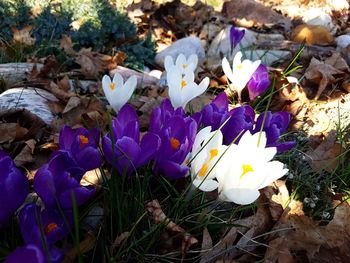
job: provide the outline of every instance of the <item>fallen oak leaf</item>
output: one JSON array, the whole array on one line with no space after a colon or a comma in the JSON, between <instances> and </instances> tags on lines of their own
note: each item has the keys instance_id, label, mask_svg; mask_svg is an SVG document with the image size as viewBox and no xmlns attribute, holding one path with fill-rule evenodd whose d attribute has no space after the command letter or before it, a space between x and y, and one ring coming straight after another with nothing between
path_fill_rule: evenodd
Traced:
<instances>
[{"instance_id":1,"label":"fallen oak leaf","mask_svg":"<svg viewBox=\"0 0 350 263\"><path fill-rule=\"evenodd\" d=\"M350 232L347 226L350 219L350 206L348 202L334 202L335 211L333 219L329 223L328 225L319 225L319 223L302 214L289 214L278 224L276 224L272 232L275 238L269 242L273 245L269 245L266 253L268 260L270 255L272 257L267 262L272 263L276 262L275 251L270 250L275 250L273 243L283 242L284 248L294 252L293 254L294 258L297 262L320 262L324 263L329 262L334 262L338 263L347 262L350 257ZM306 252L306 258L298 259L300 252ZM274 241L276 238L283 240Z\"/></svg>"},{"instance_id":2,"label":"fallen oak leaf","mask_svg":"<svg viewBox=\"0 0 350 263\"><path fill-rule=\"evenodd\" d=\"M336 131L332 130L328 134L325 138L315 149L311 149L308 151L306 153L307 160L311 166L315 171L319 171L323 169L329 172L331 172L337 167L339 160L338 156L342 153L342 147L340 143L337 143L337 135Z\"/></svg>"},{"instance_id":3,"label":"fallen oak leaf","mask_svg":"<svg viewBox=\"0 0 350 263\"><path fill-rule=\"evenodd\" d=\"M10 142L8 143L10 143L14 141L22 140L27 133L28 133L28 129L25 128L21 126L17 123L0 123L0 143Z\"/></svg>"},{"instance_id":4,"label":"fallen oak leaf","mask_svg":"<svg viewBox=\"0 0 350 263\"><path fill-rule=\"evenodd\" d=\"M305 77L306 79L319 85L318 88L315 98L316 99L318 99L327 86L328 85L334 83L336 79L335 79L334 75L338 74L342 74L343 72L324 62L320 61L315 58L312 58L312 59L309 66L306 70L305 73Z\"/></svg>"},{"instance_id":5,"label":"fallen oak leaf","mask_svg":"<svg viewBox=\"0 0 350 263\"><path fill-rule=\"evenodd\" d=\"M113 57L111 56L92 51L92 48L82 48L77 54L75 58L75 62L80 65L81 69L80 70L82 74L86 77L91 78L99 78L100 74L107 70L115 69L118 65L122 64L126 58L126 54L120 51L116 53Z\"/></svg>"},{"instance_id":6,"label":"fallen oak leaf","mask_svg":"<svg viewBox=\"0 0 350 263\"><path fill-rule=\"evenodd\" d=\"M26 141L24 146L22 150L20 152L14 159L14 161L17 166L21 166L28 163L33 163L35 160L34 156L33 156L35 148L36 142L34 139L29 139L31 140Z\"/></svg>"}]
</instances>

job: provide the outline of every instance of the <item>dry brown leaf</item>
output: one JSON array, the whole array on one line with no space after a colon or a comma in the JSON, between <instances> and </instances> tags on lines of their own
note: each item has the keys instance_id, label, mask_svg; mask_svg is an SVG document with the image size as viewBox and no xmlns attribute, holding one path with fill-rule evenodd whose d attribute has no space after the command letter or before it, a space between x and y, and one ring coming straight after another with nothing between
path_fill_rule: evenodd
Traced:
<instances>
[{"instance_id":1,"label":"dry brown leaf","mask_svg":"<svg viewBox=\"0 0 350 263\"><path fill-rule=\"evenodd\" d=\"M201 252L200 256L201 258L200 263L205 262L208 257L211 257L211 251L213 246L213 242L209 232L207 228L205 227L203 230L202 244L201 248Z\"/></svg>"},{"instance_id":2,"label":"dry brown leaf","mask_svg":"<svg viewBox=\"0 0 350 263\"><path fill-rule=\"evenodd\" d=\"M293 41L301 43L306 42L306 44L317 45L331 45L335 43L334 37L333 37L328 28L325 27L320 25L312 25L302 24L294 28L294 29L291 37Z\"/></svg>"},{"instance_id":3,"label":"dry brown leaf","mask_svg":"<svg viewBox=\"0 0 350 263\"><path fill-rule=\"evenodd\" d=\"M73 48L73 43L71 37L65 34L63 34L61 39L60 42L60 48L62 48L67 55L71 56L75 56L76 54L75 50Z\"/></svg>"},{"instance_id":4,"label":"dry brown leaf","mask_svg":"<svg viewBox=\"0 0 350 263\"><path fill-rule=\"evenodd\" d=\"M193 245L198 243L198 240L185 231L182 227L179 226L168 218L163 211L158 201L159 200L153 200L147 204L147 209L152 215L153 220L157 223L159 224L160 223L164 224L166 228L170 233L181 234L181 252L183 257L185 256L189 248Z\"/></svg>"},{"instance_id":5,"label":"dry brown leaf","mask_svg":"<svg viewBox=\"0 0 350 263\"><path fill-rule=\"evenodd\" d=\"M27 141L26 140L24 148L20 151L20 152L14 159L14 161L17 166L21 166L25 164L34 162L35 160L34 156L33 156L36 143L37 142L33 139L31 139Z\"/></svg>"},{"instance_id":6,"label":"dry brown leaf","mask_svg":"<svg viewBox=\"0 0 350 263\"><path fill-rule=\"evenodd\" d=\"M336 69L340 71L347 72L349 71L349 67L347 63L341 55L342 54L335 52L337 53L333 53L331 57L327 58L325 61L325 63L330 65L334 67Z\"/></svg>"},{"instance_id":7,"label":"dry brown leaf","mask_svg":"<svg viewBox=\"0 0 350 263\"><path fill-rule=\"evenodd\" d=\"M62 113L64 114L79 106L81 102L80 98L75 96L71 97L70 97Z\"/></svg>"},{"instance_id":8,"label":"dry brown leaf","mask_svg":"<svg viewBox=\"0 0 350 263\"><path fill-rule=\"evenodd\" d=\"M325 89L328 85L334 83L336 79L335 79L334 75L343 73L342 71L338 70L331 65L313 58L312 59L309 66L306 70L305 74L305 78L319 85L317 93L314 99L318 99L321 94Z\"/></svg>"},{"instance_id":9,"label":"dry brown leaf","mask_svg":"<svg viewBox=\"0 0 350 263\"><path fill-rule=\"evenodd\" d=\"M57 84L59 88L65 91L69 91L71 89L70 85L69 78L66 74L63 79L62 77L61 81L60 79Z\"/></svg>"},{"instance_id":10,"label":"dry brown leaf","mask_svg":"<svg viewBox=\"0 0 350 263\"><path fill-rule=\"evenodd\" d=\"M274 11L270 8L263 5L253 0L247 0L243 1L237 0L232 0L230 1L226 1L223 6L223 12L228 18L233 19L241 19L239 20L245 19L246 21L250 21L253 23L250 25L255 25L260 26L265 25L269 26L276 25L281 25L287 30L289 30L291 23L289 19L281 15Z\"/></svg>"},{"instance_id":11,"label":"dry brown leaf","mask_svg":"<svg viewBox=\"0 0 350 263\"><path fill-rule=\"evenodd\" d=\"M30 32L32 30L32 26L28 25L26 26L19 30L17 28L13 27L11 28L13 35L13 42L15 43L22 44L26 46L33 46L35 42L35 38L32 38Z\"/></svg>"},{"instance_id":12,"label":"dry brown leaf","mask_svg":"<svg viewBox=\"0 0 350 263\"><path fill-rule=\"evenodd\" d=\"M267 252L266 253L264 259L265 257L265 263L295 263L295 261L291 253L285 245L285 242L283 238L276 238L269 243Z\"/></svg>"},{"instance_id":13,"label":"dry brown leaf","mask_svg":"<svg viewBox=\"0 0 350 263\"><path fill-rule=\"evenodd\" d=\"M315 149L307 151L306 154L307 159L311 166L315 171L319 171L323 169L331 173L337 166L340 158L338 158L342 151L342 145L336 142L337 138L337 133L333 130L327 135L321 143Z\"/></svg>"},{"instance_id":14,"label":"dry brown leaf","mask_svg":"<svg viewBox=\"0 0 350 263\"><path fill-rule=\"evenodd\" d=\"M75 93L71 92L68 91L68 92L60 88L57 84L52 81L49 83L50 84L45 86L45 89L52 93L54 96L61 100L65 102L68 102L70 98L76 96Z\"/></svg>"},{"instance_id":15,"label":"dry brown leaf","mask_svg":"<svg viewBox=\"0 0 350 263\"><path fill-rule=\"evenodd\" d=\"M92 48L82 48L77 54L75 60L81 67L80 72L86 77L91 78L99 78L100 74L107 70L111 70L116 68L117 66L122 64L126 58L126 54L120 51L116 53L113 57L111 56L92 51Z\"/></svg>"},{"instance_id":16,"label":"dry brown leaf","mask_svg":"<svg viewBox=\"0 0 350 263\"><path fill-rule=\"evenodd\" d=\"M335 211L333 219L327 224L329 225L321 226L315 221L301 214L294 214L284 218L286 219L279 224L277 224L273 230L274 236L278 236L273 240L271 240L266 253L269 262L279 262L277 260L280 254L279 252L276 258L276 247L278 248L280 243L284 244L284 250L289 251L294 251L293 255L296 256L302 252L306 253L306 258L301 259L293 258L298 262L319 262L323 263L330 262L334 262L338 263L347 262L350 257L350 231L348 228L348 223L350 220L350 207L348 202L334 203Z\"/></svg>"},{"instance_id":17,"label":"dry brown leaf","mask_svg":"<svg viewBox=\"0 0 350 263\"><path fill-rule=\"evenodd\" d=\"M293 123L293 126L297 126L299 124L304 122L304 117L308 110L310 102L305 93L303 89L296 78L292 77L280 78L278 74L277 79L281 80L276 83L276 88L278 91L277 96L275 96L273 100L273 104L272 109L278 111L287 111L291 113L294 117L295 123Z\"/></svg>"},{"instance_id":18,"label":"dry brown leaf","mask_svg":"<svg viewBox=\"0 0 350 263\"><path fill-rule=\"evenodd\" d=\"M105 112L103 104L99 99L92 97L83 97L83 96L78 99L80 99L80 103L78 106L74 107L62 114L63 119L66 124L69 125L88 124L84 122L87 121L95 125L89 127L97 126L102 127L104 123L105 124L107 119L105 115ZM61 125L62 124L56 124Z\"/></svg>"},{"instance_id":19,"label":"dry brown leaf","mask_svg":"<svg viewBox=\"0 0 350 263\"><path fill-rule=\"evenodd\" d=\"M18 140L22 140L27 133L28 133L28 129L25 128L20 126L18 123L0 123L0 143L18 141Z\"/></svg>"}]
</instances>

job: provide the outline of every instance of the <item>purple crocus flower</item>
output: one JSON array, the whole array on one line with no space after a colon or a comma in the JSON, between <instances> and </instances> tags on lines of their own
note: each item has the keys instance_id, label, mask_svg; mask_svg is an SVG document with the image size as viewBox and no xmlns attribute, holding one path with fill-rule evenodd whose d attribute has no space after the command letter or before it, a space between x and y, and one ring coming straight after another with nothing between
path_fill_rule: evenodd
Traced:
<instances>
[{"instance_id":1,"label":"purple crocus flower","mask_svg":"<svg viewBox=\"0 0 350 263\"><path fill-rule=\"evenodd\" d=\"M44 254L47 259L48 262L61 262L63 258L63 254L61 250L56 247L55 243L65 238L69 234L73 221L73 216L71 211L65 211L64 214L65 218L62 217L61 213L54 209L48 208L42 210L41 207L34 204L27 204L21 211L19 215L19 221L23 240L28 245L36 245Z\"/></svg>"},{"instance_id":2,"label":"purple crocus flower","mask_svg":"<svg viewBox=\"0 0 350 263\"><path fill-rule=\"evenodd\" d=\"M80 181L86 171L80 167L79 168L69 152L65 151L58 151L50 160L47 164L41 167L36 173L34 180L34 189L47 207L56 207L58 204L62 209L73 208L73 200L79 206L86 202L94 193L94 189L92 186L84 187L80 185Z\"/></svg>"},{"instance_id":3,"label":"purple crocus flower","mask_svg":"<svg viewBox=\"0 0 350 263\"><path fill-rule=\"evenodd\" d=\"M24 201L29 191L29 185L28 181L26 177L15 165L12 159L4 152L0 150L0 202L1 206L0 213L0 229L7 225L9 219L12 215L19 207Z\"/></svg>"},{"instance_id":4,"label":"purple crocus flower","mask_svg":"<svg viewBox=\"0 0 350 263\"><path fill-rule=\"evenodd\" d=\"M260 64L256 71L253 74L247 85L249 93L249 96L250 100L254 100L254 99L265 91L269 87L271 82L269 78L268 70L266 66L262 64Z\"/></svg>"},{"instance_id":5,"label":"purple crocus flower","mask_svg":"<svg viewBox=\"0 0 350 263\"><path fill-rule=\"evenodd\" d=\"M117 169L120 174L126 173L129 174L139 167L150 161L154 156L160 146L160 138L155 134L151 132L146 133L142 138L140 143L140 139L139 123L135 109L129 105L124 105L119 112L117 117L112 119L112 136L109 134L105 135L102 140L102 148L108 162Z\"/></svg>"},{"instance_id":6,"label":"purple crocus flower","mask_svg":"<svg viewBox=\"0 0 350 263\"><path fill-rule=\"evenodd\" d=\"M60 132L59 141L59 145L61 150L65 150L71 153L71 155L80 167L87 171L95 169L102 165L102 158L100 153L98 149L99 139L99 129L95 128L89 131L83 127L74 129L68 126L64 126Z\"/></svg>"},{"instance_id":7,"label":"purple crocus flower","mask_svg":"<svg viewBox=\"0 0 350 263\"><path fill-rule=\"evenodd\" d=\"M230 119L227 122L222 128L221 130L223 134L223 141L225 145L229 145L230 144L236 139L235 143L238 144L240 137L245 133L241 131L253 130L255 114L254 110L251 106L247 105L244 105L233 109L229 112Z\"/></svg>"},{"instance_id":8,"label":"purple crocus flower","mask_svg":"<svg viewBox=\"0 0 350 263\"><path fill-rule=\"evenodd\" d=\"M203 127L211 126L212 130L216 130L220 128L220 127L229 116L228 111L228 98L225 92L221 92L223 93L218 94L214 100L209 104L203 107L203 108L201 112L201 119L200 123L204 126Z\"/></svg>"},{"instance_id":9,"label":"purple crocus flower","mask_svg":"<svg viewBox=\"0 0 350 263\"><path fill-rule=\"evenodd\" d=\"M278 142L280 137L287 129L290 122L290 113L286 112L277 112L272 114L269 110L268 112L261 113L257 119L255 128L253 133L259 132L261 129L266 132L267 140L266 147L277 147L277 152L283 152L291 149L296 145L296 141ZM263 129L262 127L263 121L264 122ZM263 120L265 115L265 121Z\"/></svg>"},{"instance_id":10,"label":"purple crocus flower","mask_svg":"<svg viewBox=\"0 0 350 263\"><path fill-rule=\"evenodd\" d=\"M46 261L45 257L41 249L35 245L29 244L31 245L28 245L23 247L19 247L8 256L4 262L5 263L16 263L20 262L33 263L45 263Z\"/></svg>"},{"instance_id":11,"label":"purple crocus flower","mask_svg":"<svg viewBox=\"0 0 350 263\"><path fill-rule=\"evenodd\" d=\"M185 165L183 165L193 145L197 130L197 124L195 120L180 113L173 109L163 107L161 106L168 103L165 100L160 107L155 109L152 113L150 123L153 123L150 130L156 131L161 139L161 146L155 158L154 168L154 172L160 174L164 175L172 179L176 179L184 177L187 173L189 168ZM167 116L163 119L159 118L159 116ZM157 129L152 128L153 127L157 127Z\"/></svg>"},{"instance_id":12,"label":"purple crocus flower","mask_svg":"<svg viewBox=\"0 0 350 263\"><path fill-rule=\"evenodd\" d=\"M211 126L213 131L218 129L222 126L221 130L223 134L224 144L229 145L232 141L236 139L235 143L238 143L240 137L239 135L242 131L251 130L253 129L254 121L255 116L254 109L248 105L241 106L228 111L228 99L226 93L222 92L209 104L204 107L201 112L201 123L204 127ZM225 123L226 119L228 121Z\"/></svg>"},{"instance_id":13,"label":"purple crocus flower","mask_svg":"<svg viewBox=\"0 0 350 263\"><path fill-rule=\"evenodd\" d=\"M242 39L243 38L245 34L245 30L244 29L242 30L239 29L234 26L231 26L230 31L230 35L231 51L233 51L233 50Z\"/></svg>"},{"instance_id":14,"label":"purple crocus flower","mask_svg":"<svg viewBox=\"0 0 350 263\"><path fill-rule=\"evenodd\" d=\"M154 109L151 114L149 131L158 134L161 130L164 124L173 116L179 116L184 118L186 115L184 110L181 106L176 109L172 106L171 101L168 99L164 99L160 105L160 106Z\"/></svg>"}]
</instances>

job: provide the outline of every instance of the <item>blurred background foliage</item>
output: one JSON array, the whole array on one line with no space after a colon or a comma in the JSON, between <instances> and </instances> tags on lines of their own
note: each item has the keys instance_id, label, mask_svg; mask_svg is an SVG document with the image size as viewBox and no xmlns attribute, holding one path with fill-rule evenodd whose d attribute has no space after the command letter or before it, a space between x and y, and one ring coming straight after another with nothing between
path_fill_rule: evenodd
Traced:
<instances>
[{"instance_id":1,"label":"blurred background foliage","mask_svg":"<svg viewBox=\"0 0 350 263\"><path fill-rule=\"evenodd\" d=\"M52 55L60 56L59 44L63 33L71 37L76 51L82 48L91 48L96 51L106 54L112 54L120 50L126 53L128 57L126 64L133 68L142 69L144 65L151 64L155 53L154 44L150 35L144 39L140 39L137 34L136 26L130 21L126 14L118 10L116 6L105 0L63 0L59 1L45 0L1 0L0 5L0 41L2 46L9 46L13 48L13 29L21 30L27 26L31 26L30 34L35 40L35 44L29 49L21 49L21 56L15 56L17 60L25 60L28 55L34 55L37 57L42 57ZM7 60L13 60L10 55ZM11 61L0 61L3 62L13 62ZM4 55L1 60L5 60Z\"/></svg>"}]
</instances>

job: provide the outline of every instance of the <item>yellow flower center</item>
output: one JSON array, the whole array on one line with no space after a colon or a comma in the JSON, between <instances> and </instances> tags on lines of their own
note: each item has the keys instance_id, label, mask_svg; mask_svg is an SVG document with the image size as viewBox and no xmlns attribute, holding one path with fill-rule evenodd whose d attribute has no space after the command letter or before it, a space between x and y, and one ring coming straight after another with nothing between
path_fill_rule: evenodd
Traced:
<instances>
[{"instance_id":1,"label":"yellow flower center","mask_svg":"<svg viewBox=\"0 0 350 263\"><path fill-rule=\"evenodd\" d=\"M175 139L177 138L172 137L170 140L171 146L173 150L177 150L179 148L180 144L179 140Z\"/></svg>"},{"instance_id":2,"label":"yellow flower center","mask_svg":"<svg viewBox=\"0 0 350 263\"><path fill-rule=\"evenodd\" d=\"M202 177L204 177L208 170L209 164L218 154L218 149L213 149L209 151L210 155L209 159L206 163L205 162L202 166L199 172L199 176Z\"/></svg>"},{"instance_id":3,"label":"yellow flower center","mask_svg":"<svg viewBox=\"0 0 350 263\"><path fill-rule=\"evenodd\" d=\"M182 65L183 69L185 69L189 66L186 64L184 64Z\"/></svg>"},{"instance_id":4,"label":"yellow flower center","mask_svg":"<svg viewBox=\"0 0 350 263\"><path fill-rule=\"evenodd\" d=\"M236 69L240 70L244 67L242 66L244 65L240 64L236 66Z\"/></svg>"},{"instance_id":5,"label":"yellow flower center","mask_svg":"<svg viewBox=\"0 0 350 263\"><path fill-rule=\"evenodd\" d=\"M113 90L116 88L116 84L115 83L111 83L110 85L110 89Z\"/></svg>"},{"instance_id":6,"label":"yellow flower center","mask_svg":"<svg viewBox=\"0 0 350 263\"><path fill-rule=\"evenodd\" d=\"M88 137L84 136L85 135L80 135L79 138L81 148L82 147L87 144L88 144L89 140Z\"/></svg>"},{"instance_id":7,"label":"yellow flower center","mask_svg":"<svg viewBox=\"0 0 350 263\"><path fill-rule=\"evenodd\" d=\"M187 85L186 81L182 79L181 84L181 88L183 88Z\"/></svg>"},{"instance_id":8,"label":"yellow flower center","mask_svg":"<svg viewBox=\"0 0 350 263\"><path fill-rule=\"evenodd\" d=\"M47 226L44 231L47 235L48 234L55 230L58 226L56 223L51 223L48 225Z\"/></svg>"},{"instance_id":9,"label":"yellow flower center","mask_svg":"<svg viewBox=\"0 0 350 263\"><path fill-rule=\"evenodd\" d=\"M242 167L243 171L240 177L241 179L249 172L253 172L254 170L251 165L247 164L243 164Z\"/></svg>"}]
</instances>

